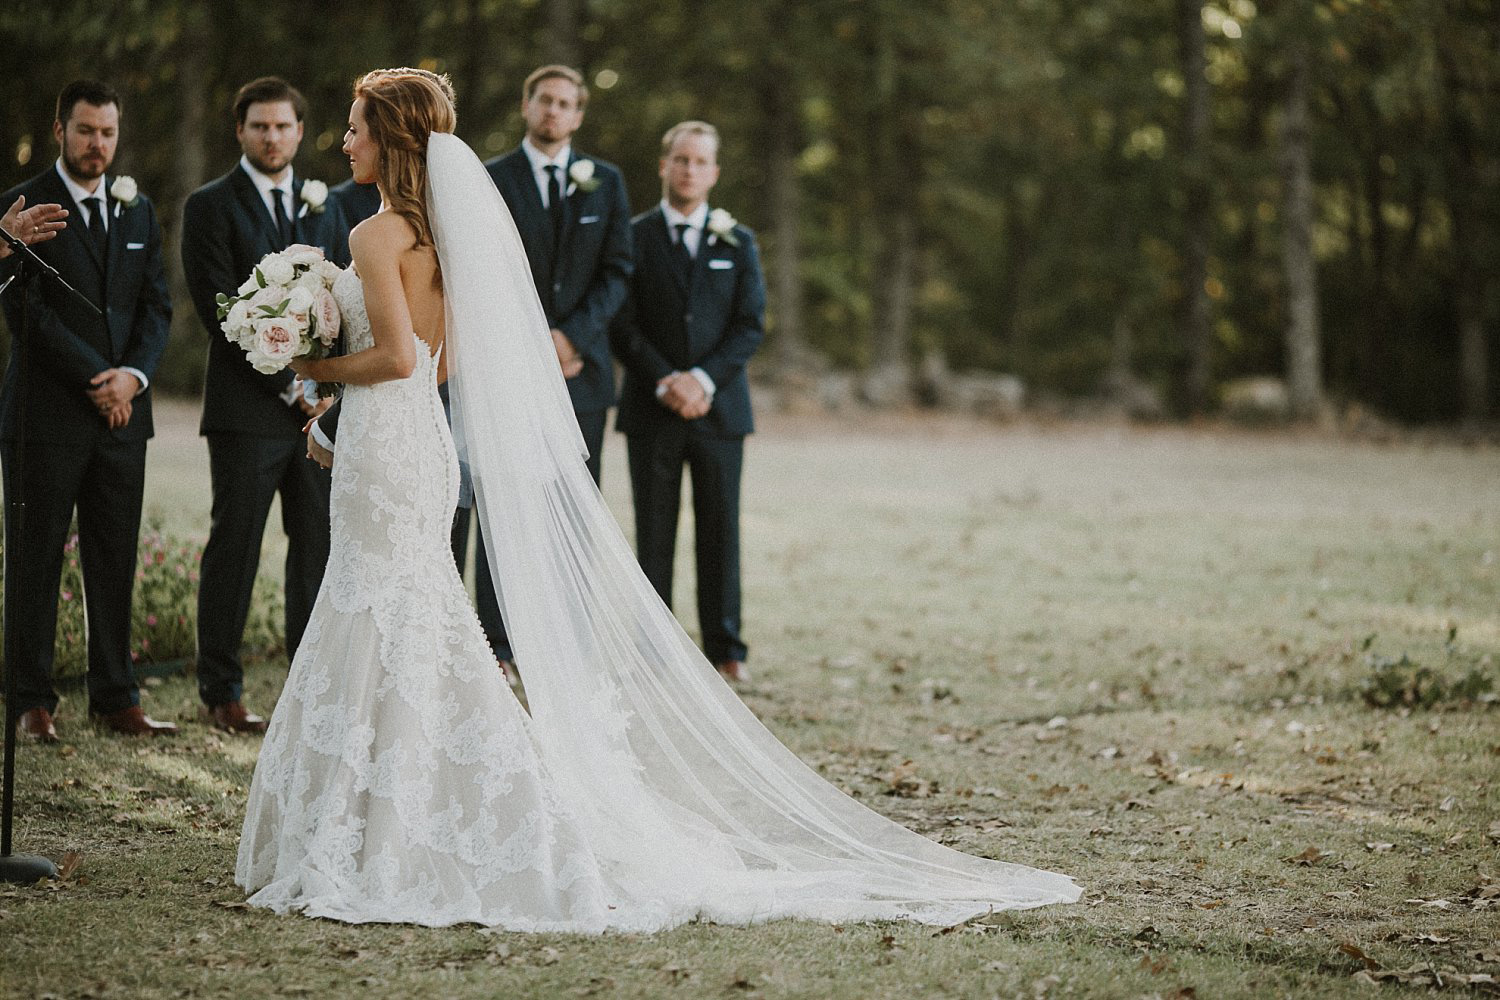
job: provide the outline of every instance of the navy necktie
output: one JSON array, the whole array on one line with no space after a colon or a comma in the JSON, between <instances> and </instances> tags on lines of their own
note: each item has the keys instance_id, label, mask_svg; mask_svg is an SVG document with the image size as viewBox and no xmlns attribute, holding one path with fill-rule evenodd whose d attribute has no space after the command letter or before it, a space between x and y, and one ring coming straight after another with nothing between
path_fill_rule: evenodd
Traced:
<instances>
[{"instance_id":1,"label":"navy necktie","mask_svg":"<svg viewBox=\"0 0 1500 1000\"><path fill-rule=\"evenodd\" d=\"M674 258L680 273L686 283L690 283L692 268L694 259L686 244L686 236L691 227L689 223L677 223L675 227L677 238L674 247Z\"/></svg>"},{"instance_id":2,"label":"navy necktie","mask_svg":"<svg viewBox=\"0 0 1500 1000\"><path fill-rule=\"evenodd\" d=\"M107 252L107 235L103 218L104 208L104 200L99 197L84 199L89 211L88 227L90 235L101 260L103 260Z\"/></svg>"},{"instance_id":3,"label":"navy necktie","mask_svg":"<svg viewBox=\"0 0 1500 1000\"><path fill-rule=\"evenodd\" d=\"M548 187L548 210L551 217L555 235L561 230L563 219L563 195L560 177L560 168L555 164L550 164L545 168L549 176Z\"/></svg>"},{"instance_id":4,"label":"navy necktie","mask_svg":"<svg viewBox=\"0 0 1500 1000\"><path fill-rule=\"evenodd\" d=\"M283 197L284 191L279 188L273 188L271 192L273 203L275 223L281 244L281 250L292 243L292 229L290 220L286 214Z\"/></svg>"}]
</instances>

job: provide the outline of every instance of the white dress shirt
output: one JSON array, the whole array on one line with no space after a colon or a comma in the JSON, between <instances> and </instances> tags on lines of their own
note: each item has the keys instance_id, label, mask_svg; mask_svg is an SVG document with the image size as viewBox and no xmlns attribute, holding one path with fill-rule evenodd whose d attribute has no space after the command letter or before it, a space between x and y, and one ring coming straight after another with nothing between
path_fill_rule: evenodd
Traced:
<instances>
[{"instance_id":1,"label":"white dress shirt","mask_svg":"<svg viewBox=\"0 0 1500 1000\"><path fill-rule=\"evenodd\" d=\"M282 192L282 206L288 220L297 219L293 198L294 176L293 170L289 165L283 178L279 182L252 166L247 157L242 156L238 164L251 180L260 195L270 217L274 220L276 215L272 190L279 188Z\"/></svg>"},{"instance_id":2,"label":"white dress shirt","mask_svg":"<svg viewBox=\"0 0 1500 1000\"><path fill-rule=\"evenodd\" d=\"M682 241L691 257L696 259L702 241L709 210L706 200L686 216L671 206L665 198L659 204L674 242L678 239L679 230L675 227L685 223L690 227L681 233ZM711 405L716 388L714 381L702 368L694 367L689 372L699 381ZM659 399L666 394L666 386L657 386L656 394Z\"/></svg>"},{"instance_id":3,"label":"white dress shirt","mask_svg":"<svg viewBox=\"0 0 1500 1000\"><path fill-rule=\"evenodd\" d=\"M531 166L544 208L550 209L549 199L550 195L549 190L550 176L547 170L549 166L559 167L558 179L565 196L571 182L567 174L568 163L571 152L571 145L564 146L555 157L549 158L532 144L528 136L522 140L521 146Z\"/></svg>"},{"instance_id":4,"label":"white dress shirt","mask_svg":"<svg viewBox=\"0 0 1500 1000\"><path fill-rule=\"evenodd\" d=\"M93 223L90 216L91 198L101 198L104 204L101 221L107 234L110 224L110 202L107 174L98 178L92 191L78 183L66 170L61 157L56 164L57 172L70 195L84 213L84 230ZM146 390L149 380L141 370L127 366L120 366L120 370L127 372L138 379L140 387L135 395L138 396Z\"/></svg>"}]
</instances>

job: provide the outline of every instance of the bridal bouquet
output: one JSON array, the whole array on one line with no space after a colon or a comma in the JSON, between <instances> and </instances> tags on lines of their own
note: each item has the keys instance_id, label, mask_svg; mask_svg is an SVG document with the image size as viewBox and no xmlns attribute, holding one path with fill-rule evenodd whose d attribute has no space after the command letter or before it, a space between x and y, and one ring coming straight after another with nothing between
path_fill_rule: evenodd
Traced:
<instances>
[{"instance_id":1,"label":"bridal bouquet","mask_svg":"<svg viewBox=\"0 0 1500 1000\"><path fill-rule=\"evenodd\" d=\"M337 339L342 319L330 288L343 269L325 259L322 249L301 243L264 257L234 295L217 294L218 316L225 336L244 350L254 369L267 375L280 371L295 357L325 358Z\"/></svg>"}]
</instances>

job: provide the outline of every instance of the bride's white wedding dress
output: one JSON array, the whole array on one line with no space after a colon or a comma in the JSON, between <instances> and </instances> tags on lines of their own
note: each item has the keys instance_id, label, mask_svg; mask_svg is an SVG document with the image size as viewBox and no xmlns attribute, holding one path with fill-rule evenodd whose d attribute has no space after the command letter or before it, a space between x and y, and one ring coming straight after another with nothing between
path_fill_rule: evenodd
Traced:
<instances>
[{"instance_id":1,"label":"bride's white wedding dress","mask_svg":"<svg viewBox=\"0 0 1500 1000\"><path fill-rule=\"evenodd\" d=\"M450 435L436 389L436 362L419 338L417 371L408 379L346 389L333 474L331 555L320 594L267 733L250 792L236 875L254 905L353 922L478 923L518 930L655 930L698 918L738 924L790 916L824 920L905 919L947 924L984 912L1077 900L1080 891L1066 876L954 852L892 823L827 784L769 734L717 675L652 591L585 468L579 436L515 226L477 157L454 135L433 134L429 144L429 209L444 282L455 433ZM461 449L470 465L509 631L526 677L531 716L522 711L498 670L447 549ZM359 280L349 271L334 286L352 351L373 344Z\"/></svg>"}]
</instances>

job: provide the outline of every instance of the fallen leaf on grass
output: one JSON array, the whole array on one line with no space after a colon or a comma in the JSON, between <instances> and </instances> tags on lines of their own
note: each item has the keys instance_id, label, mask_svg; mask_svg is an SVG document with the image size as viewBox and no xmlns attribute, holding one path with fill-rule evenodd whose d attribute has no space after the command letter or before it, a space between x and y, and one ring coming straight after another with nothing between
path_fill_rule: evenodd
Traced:
<instances>
[{"instance_id":1,"label":"fallen leaf on grass","mask_svg":"<svg viewBox=\"0 0 1500 1000\"><path fill-rule=\"evenodd\" d=\"M1365 965L1366 969L1374 970L1382 968L1382 964L1368 955L1359 947L1351 942L1341 942L1338 947L1341 952L1356 959Z\"/></svg>"},{"instance_id":2,"label":"fallen leaf on grass","mask_svg":"<svg viewBox=\"0 0 1500 1000\"><path fill-rule=\"evenodd\" d=\"M1407 904L1411 904L1426 908L1445 910L1450 908L1454 905L1450 900L1441 898L1437 899L1425 900L1418 898L1404 900Z\"/></svg>"},{"instance_id":3,"label":"fallen leaf on grass","mask_svg":"<svg viewBox=\"0 0 1500 1000\"><path fill-rule=\"evenodd\" d=\"M1374 853L1387 853L1392 851L1395 845L1393 843L1367 842L1365 845L1366 849Z\"/></svg>"},{"instance_id":4,"label":"fallen leaf on grass","mask_svg":"<svg viewBox=\"0 0 1500 1000\"><path fill-rule=\"evenodd\" d=\"M916 765L910 758L882 777L887 786L883 794L906 798L928 798L940 790L938 783L915 777Z\"/></svg>"},{"instance_id":5,"label":"fallen leaf on grass","mask_svg":"<svg viewBox=\"0 0 1500 1000\"><path fill-rule=\"evenodd\" d=\"M242 900L217 900L212 904L223 909L234 910L247 910L251 909L250 905L246 902Z\"/></svg>"},{"instance_id":6,"label":"fallen leaf on grass","mask_svg":"<svg viewBox=\"0 0 1500 1000\"><path fill-rule=\"evenodd\" d=\"M1154 975L1158 975L1171 970L1170 961L1164 956L1154 956L1148 952L1143 954L1137 967Z\"/></svg>"},{"instance_id":7,"label":"fallen leaf on grass","mask_svg":"<svg viewBox=\"0 0 1500 1000\"><path fill-rule=\"evenodd\" d=\"M1284 858L1283 861L1303 866L1313 866L1327 859L1330 856L1315 846L1310 846L1300 854Z\"/></svg>"},{"instance_id":8,"label":"fallen leaf on grass","mask_svg":"<svg viewBox=\"0 0 1500 1000\"><path fill-rule=\"evenodd\" d=\"M82 859L81 853L74 851L70 851L64 854L59 871L59 879L64 882L72 880L78 869Z\"/></svg>"}]
</instances>

